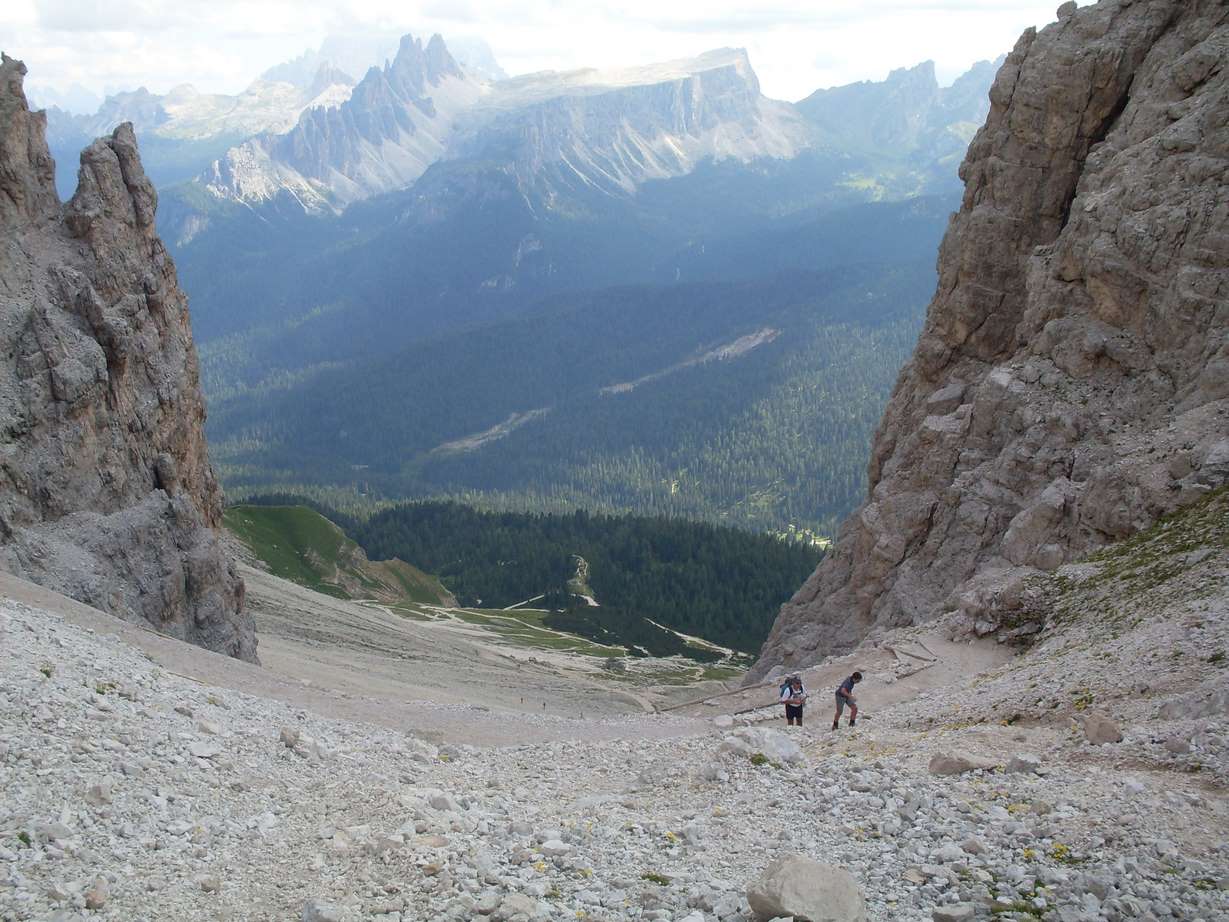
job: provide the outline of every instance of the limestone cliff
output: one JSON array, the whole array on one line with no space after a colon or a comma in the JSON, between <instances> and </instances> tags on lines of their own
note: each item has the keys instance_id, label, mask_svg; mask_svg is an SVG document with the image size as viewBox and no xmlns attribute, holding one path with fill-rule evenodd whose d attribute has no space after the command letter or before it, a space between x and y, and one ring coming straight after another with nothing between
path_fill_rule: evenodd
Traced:
<instances>
[{"instance_id":1,"label":"limestone cliff","mask_svg":"<svg viewBox=\"0 0 1229 922\"><path fill-rule=\"evenodd\" d=\"M147 621L163 632L248 661L257 659L252 617L243 613L243 585L217 539L223 499L208 461L203 431L204 412L185 296L177 284L174 267L154 229L156 194L142 170L131 125L125 124L83 151L76 195L62 206L54 189L54 165L45 141L46 115L29 111L22 87L25 65L4 55L0 63L0 472L0 567L127 619Z\"/></svg>"},{"instance_id":2,"label":"limestone cliff","mask_svg":"<svg viewBox=\"0 0 1229 922\"><path fill-rule=\"evenodd\" d=\"M1061 6L1058 23L1023 35L995 78L988 119L971 144L961 169L966 191L939 253L939 285L914 356L902 371L873 443L867 501L844 525L832 552L780 614L751 677L848 649L877 629L951 615L958 629L1001 635L1038 629L1019 612L1028 578L1137 531L1224 482L1229 471L1229 5L1223 0L1105 0L1090 7Z\"/></svg>"}]
</instances>

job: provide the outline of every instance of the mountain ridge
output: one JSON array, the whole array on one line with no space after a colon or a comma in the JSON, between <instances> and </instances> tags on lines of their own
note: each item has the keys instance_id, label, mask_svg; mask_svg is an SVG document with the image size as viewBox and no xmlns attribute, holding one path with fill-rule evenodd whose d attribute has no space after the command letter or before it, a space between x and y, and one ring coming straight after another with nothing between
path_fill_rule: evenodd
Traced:
<instances>
[{"instance_id":1,"label":"mountain ridge","mask_svg":"<svg viewBox=\"0 0 1229 922\"><path fill-rule=\"evenodd\" d=\"M644 180L682 174L704 157L793 157L805 144L805 127L789 106L763 97L744 49L721 49L692 58L630 68L537 73L488 83L465 75L437 33L427 44L405 35L395 59L383 70L372 68L337 109L308 109L288 135L254 140L228 152L201 180L212 196L257 204L287 193L309 211L339 210L355 200L411 186L430 166L452 160L470 161L513 173L520 188L546 185L535 198L550 200L552 184L576 182L608 192L630 193Z\"/></svg>"}]
</instances>

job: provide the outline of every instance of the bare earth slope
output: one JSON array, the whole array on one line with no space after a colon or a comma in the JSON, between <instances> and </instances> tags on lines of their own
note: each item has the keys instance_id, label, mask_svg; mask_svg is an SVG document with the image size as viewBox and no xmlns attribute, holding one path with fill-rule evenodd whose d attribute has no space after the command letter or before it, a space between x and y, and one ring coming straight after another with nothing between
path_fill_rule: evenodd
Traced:
<instances>
[{"instance_id":1,"label":"bare earth slope","mask_svg":"<svg viewBox=\"0 0 1229 922\"><path fill-rule=\"evenodd\" d=\"M1229 476L1229 69L1229 6L1216 0L1104 0L1080 9L1065 3L1057 23L1023 36L995 79L987 122L974 139L961 170L967 191L940 250L938 289L914 357L903 370L873 444L867 503L845 523L833 551L791 601L785 605L750 678L850 649L871 632L960 611L967 627L983 635L998 632L1017 603L1024 580L1147 527L1160 516L1207 493Z\"/></svg>"},{"instance_id":2,"label":"bare earth slope","mask_svg":"<svg viewBox=\"0 0 1229 922\"><path fill-rule=\"evenodd\" d=\"M67 205L60 204L53 185L54 166L45 141L45 114L30 112L22 89L24 65L4 55L0 68L0 471L0 567L127 619L147 621L165 633L241 659L256 660L256 643L251 618L242 611L243 585L217 538L223 500L208 460L203 431L204 409L184 293L178 288L174 267L153 226L157 195L142 171L131 126L123 125L82 152L78 191Z\"/></svg>"}]
</instances>

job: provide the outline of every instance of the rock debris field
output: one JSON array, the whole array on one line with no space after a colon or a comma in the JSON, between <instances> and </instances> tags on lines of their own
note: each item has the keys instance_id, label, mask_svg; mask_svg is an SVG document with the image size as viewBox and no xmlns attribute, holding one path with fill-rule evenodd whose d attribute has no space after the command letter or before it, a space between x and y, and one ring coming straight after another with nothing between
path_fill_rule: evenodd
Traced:
<instances>
[{"instance_id":1,"label":"rock debris field","mask_svg":"<svg viewBox=\"0 0 1229 922\"><path fill-rule=\"evenodd\" d=\"M813 706L809 726L786 733L781 725L745 727L723 714L706 733L680 719L678 738L660 738L663 716L626 716L622 739L587 740L585 723L576 721L573 740L497 748L437 745L392 730L321 717L286 704L192 681L161 668L123 641L14 600L0 603L0 920L463 920L641 919L694 921L767 919L778 910L818 919L1229 919L1229 829L1223 789L1174 773L1074 758L1087 739L1056 742L1051 731L996 727L971 736L972 754L956 752L948 736L910 731L888 711L832 734L825 708ZM1224 737L1196 727L1187 745L1224 755ZM636 724L656 723L656 738L635 739ZM531 726L535 715L509 714Z\"/></svg>"}]
</instances>

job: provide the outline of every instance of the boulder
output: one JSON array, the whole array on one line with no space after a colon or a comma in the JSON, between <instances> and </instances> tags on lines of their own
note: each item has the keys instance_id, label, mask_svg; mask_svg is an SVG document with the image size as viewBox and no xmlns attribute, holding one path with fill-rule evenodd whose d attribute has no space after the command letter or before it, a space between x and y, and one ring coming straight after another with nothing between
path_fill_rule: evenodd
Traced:
<instances>
[{"instance_id":1,"label":"boulder","mask_svg":"<svg viewBox=\"0 0 1229 922\"><path fill-rule=\"evenodd\" d=\"M1093 712L1084 717L1084 730L1087 741L1095 745L1121 742L1123 736L1117 724L1108 716L1098 712Z\"/></svg>"},{"instance_id":2,"label":"boulder","mask_svg":"<svg viewBox=\"0 0 1229 922\"><path fill-rule=\"evenodd\" d=\"M752 911L759 921L791 916L799 922L866 922L867 912L864 897L855 879L844 869L820 863L801 855L794 854L779 858L767 867L759 877L748 886L746 895Z\"/></svg>"},{"instance_id":3,"label":"boulder","mask_svg":"<svg viewBox=\"0 0 1229 922\"><path fill-rule=\"evenodd\" d=\"M305 904L301 917L301 922L341 922L342 916L341 909L332 903L320 900L311 900Z\"/></svg>"},{"instance_id":4,"label":"boulder","mask_svg":"<svg viewBox=\"0 0 1229 922\"><path fill-rule=\"evenodd\" d=\"M221 753L221 749L215 745L201 741L197 741L190 744L189 751L194 757L202 759L212 759Z\"/></svg>"},{"instance_id":5,"label":"boulder","mask_svg":"<svg viewBox=\"0 0 1229 922\"><path fill-rule=\"evenodd\" d=\"M537 904L535 900L523 893L510 893L505 895L490 917L497 922L505 922L518 916L533 917L537 911Z\"/></svg>"},{"instance_id":6,"label":"boulder","mask_svg":"<svg viewBox=\"0 0 1229 922\"><path fill-rule=\"evenodd\" d=\"M933 922L966 922L975 918L975 908L973 903L957 903L941 907L937 907L933 910L932 917Z\"/></svg>"},{"instance_id":7,"label":"boulder","mask_svg":"<svg viewBox=\"0 0 1229 922\"><path fill-rule=\"evenodd\" d=\"M1189 738L1178 735L1173 735L1166 739L1163 745L1166 750L1172 754L1177 755L1187 754L1191 752L1192 748Z\"/></svg>"},{"instance_id":8,"label":"boulder","mask_svg":"<svg viewBox=\"0 0 1229 922\"><path fill-rule=\"evenodd\" d=\"M109 883L107 878L99 875L84 893L84 900L87 909L96 910L102 909L109 897Z\"/></svg>"},{"instance_id":9,"label":"boulder","mask_svg":"<svg viewBox=\"0 0 1229 922\"><path fill-rule=\"evenodd\" d=\"M984 841L974 836L970 836L960 843L961 849L967 853L973 855L981 855L987 852L988 848Z\"/></svg>"},{"instance_id":10,"label":"boulder","mask_svg":"<svg viewBox=\"0 0 1229 922\"><path fill-rule=\"evenodd\" d=\"M745 757L760 753L773 762L786 763L797 763L803 761L803 754L797 743L781 731L758 728L745 728L737 731L723 740L718 749L719 752Z\"/></svg>"},{"instance_id":11,"label":"boulder","mask_svg":"<svg viewBox=\"0 0 1229 922\"><path fill-rule=\"evenodd\" d=\"M204 735L216 736L222 733L220 725L213 721L205 719L200 719L196 721L196 731Z\"/></svg>"},{"instance_id":12,"label":"boulder","mask_svg":"<svg viewBox=\"0 0 1229 922\"><path fill-rule=\"evenodd\" d=\"M934 854L936 860L943 863L962 862L968 859L968 853L960 846L950 843L940 847Z\"/></svg>"},{"instance_id":13,"label":"boulder","mask_svg":"<svg viewBox=\"0 0 1229 922\"><path fill-rule=\"evenodd\" d=\"M993 767L988 763L957 752L949 753L936 753L929 762L928 769L931 774L941 776L955 775L979 769L985 769Z\"/></svg>"},{"instance_id":14,"label":"boulder","mask_svg":"<svg viewBox=\"0 0 1229 922\"><path fill-rule=\"evenodd\" d=\"M1038 756L1028 754L1017 754L1010 759L1005 768L1006 773L1034 773L1040 768L1041 762Z\"/></svg>"}]
</instances>

